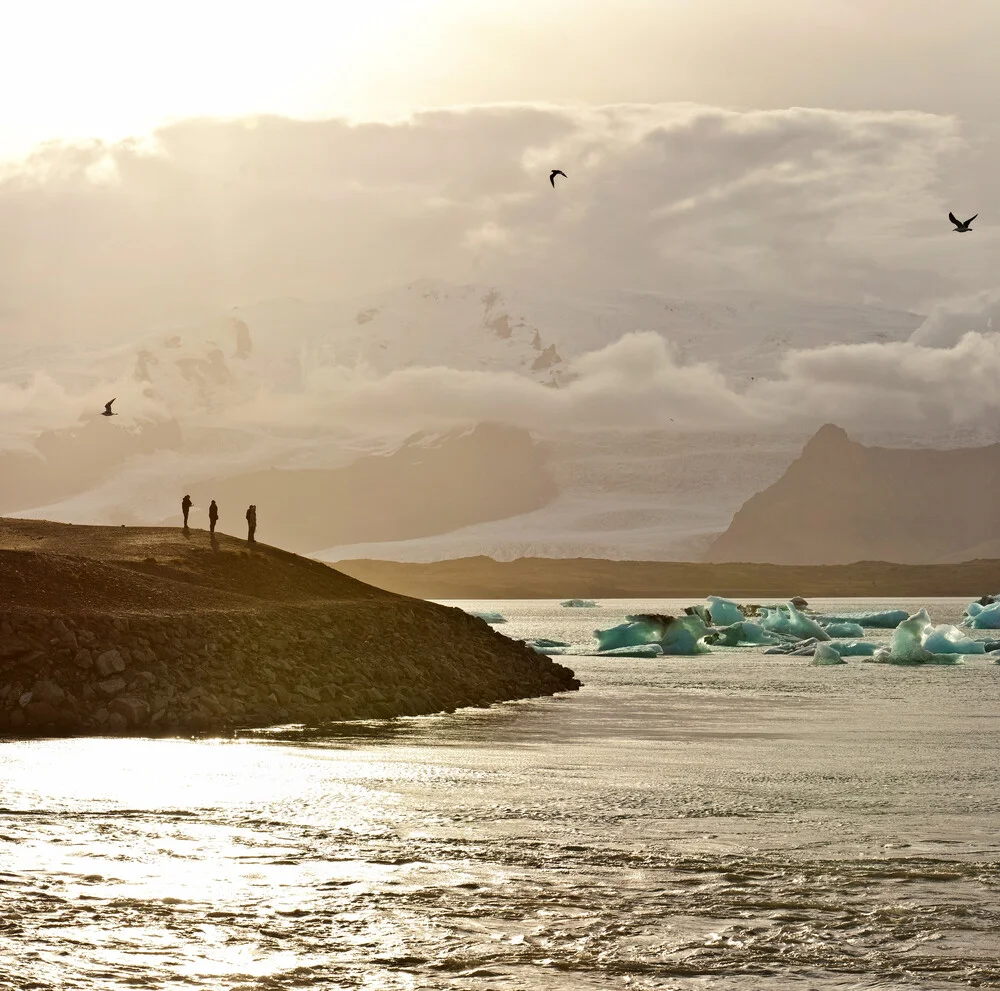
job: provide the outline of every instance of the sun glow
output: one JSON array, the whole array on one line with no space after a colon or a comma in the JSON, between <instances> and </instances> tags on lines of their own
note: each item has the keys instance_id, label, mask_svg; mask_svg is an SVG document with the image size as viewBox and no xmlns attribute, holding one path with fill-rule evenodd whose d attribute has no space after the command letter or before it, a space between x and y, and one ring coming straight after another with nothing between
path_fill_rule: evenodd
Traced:
<instances>
[{"instance_id":1,"label":"sun glow","mask_svg":"<svg viewBox=\"0 0 1000 991\"><path fill-rule=\"evenodd\" d=\"M427 57L434 33L426 27L426 17L443 12L453 0L329 0L325 3L290 0L277 4L212 0L177 0L173 3L137 4L121 0L98 0L86 5L57 2L16 5L7 13L0 43L0 86L7 97L0 139L0 158L23 154L34 145L48 140L115 139L147 132L165 121L187 117L277 113L303 117L364 112L371 79L386 71L395 72L409 56Z\"/></svg>"}]
</instances>

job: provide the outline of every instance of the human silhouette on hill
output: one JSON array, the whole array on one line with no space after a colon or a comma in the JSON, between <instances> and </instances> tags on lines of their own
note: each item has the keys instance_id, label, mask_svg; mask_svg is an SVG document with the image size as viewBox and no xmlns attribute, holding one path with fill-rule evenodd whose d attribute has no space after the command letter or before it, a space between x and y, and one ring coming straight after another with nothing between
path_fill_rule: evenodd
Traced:
<instances>
[{"instance_id":1,"label":"human silhouette on hill","mask_svg":"<svg viewBox=\"0 0 1000 991\"><path fill-rule=\"evenodd\" d=\"M246 518L248 526L248 543L253 544L255 541L255 532L257 523L256 514L256 504L251 504L246 513Z\"/></svg>"},{"instance_id":2,"label":"human silhouette on hill","mask_svg":"<svg viewBox=\"0 0 1000 991\"><path fill-rule=\"evenodd\" d=\"M210 503L208 513L210 525L210 534L214 536L217 522L219 514L217 505L214 499Z\"/></svg>"},{"instance_id":3,"label":"human silhouette on hill","mask_svg":"<svg viewBox=\"0 0 1000 991\"><path fill-rule=\"evenodd\" d=\"M188 528L189 512L192 506L192 501L190 495L186 494L183 498L181 503L183 516L183 526L186 531Z\"/></svg>"}]
</instances>

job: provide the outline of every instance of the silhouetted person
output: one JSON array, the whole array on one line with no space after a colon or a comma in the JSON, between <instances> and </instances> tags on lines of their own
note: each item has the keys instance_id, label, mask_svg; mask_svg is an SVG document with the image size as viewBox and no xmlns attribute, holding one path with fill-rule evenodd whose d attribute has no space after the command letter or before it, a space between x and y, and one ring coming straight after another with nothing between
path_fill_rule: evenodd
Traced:
<instances>
[{"instance_id":1,"label":"silhouetted person","mask_svg":"<svg viewBox=\"0 0 1000 991\"><path fill-rule=\"evenodd\" d=\"M192 506L192 501L190 495L186 494L182 500L183 526L185 530L188 529L189 512Z\"/></svg>"},{"instance_id":2,"label":"silhouetted person","mask_svg":"<svg viewBox=\"0 0 1000 991\"><path fill-rule=\"evenodd\" d=\"M214 537L217 522L219 514L217 505L214 499L210 503L208 513L210 525L210 534Z\"/></svg>"},{"instance_id":3,"label":"silhouetted person","mask_svg":"<svg viewBox=\"0 0 1000 991\"><path fill-rule=\"evenodd\" d=\"M248 526L248 543L255 543L255 532L257 523L256 514L256 506L251 504L246 513L246 518Z\"/></svg>"}]
</instances>

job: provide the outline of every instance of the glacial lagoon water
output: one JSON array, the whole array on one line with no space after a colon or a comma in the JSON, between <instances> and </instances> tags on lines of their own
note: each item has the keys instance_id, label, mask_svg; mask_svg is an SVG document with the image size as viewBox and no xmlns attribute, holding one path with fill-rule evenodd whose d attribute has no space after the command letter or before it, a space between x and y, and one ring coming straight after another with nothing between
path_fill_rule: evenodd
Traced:
<instances>
[{"instance_id":1,"label":"glacial lagoon water","mask_svg":"<svg viewBox=\"0 0 1000 991\"><path fill-rule=\"evenodd\" d=\"M0 987L23 989L550 989L910 989L1000 986L1000 667L981 655L954 667L909 668L861 663L828 668L746 647L694 657L568 659L586 685L579 693L435 716L301 732L288 728L232 742L97 740L0 743ZM592 632L640 611L671 612L686 602L603 601L597 609L567 609L554 602L462 602L463 607L507 616L499 631L520 638L550 637L585 648ZM957 622L966 600L818 600L829 611L927 606L935 622Z\"/></svg>"}]
</instances>

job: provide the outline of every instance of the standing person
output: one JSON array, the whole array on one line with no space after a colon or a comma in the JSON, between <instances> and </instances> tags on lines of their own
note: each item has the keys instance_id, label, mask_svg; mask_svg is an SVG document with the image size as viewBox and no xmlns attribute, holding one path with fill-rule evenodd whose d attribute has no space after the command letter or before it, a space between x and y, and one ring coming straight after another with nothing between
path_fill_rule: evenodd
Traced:
<instances>
[{"instance_id":1,"label":"standing person","mask_svg":"<svg viewBox=\"0 0 1000 991\"><path fill-rule=\"evenodd\" d=\"M181 503L183 516L183 526L186 531L188 528L188 524L189 512L192 506L192 501L190 495L186 494L183 498Z\"/></svg>"},{"instance_id":2,"label":"standing person","mask_svg":"<svg viewBox=\"0 0 1000 991\"><path fill-rule=\"evenodd\" d=\"M208 513L210 525L210 534L214 536L217 522L219 514L217 505L214 499L213 499L210 504Z\"/></svg>"},{"instance_id":3,"label":"standing person","mask_svg":"<svg viewBox=\"0 0 1000 991\"><path fill-rule=\"evenodd\" d=\"M256 508L255 504L251 504L246 513L246 518L248 525L248 543L255 543L255 532L257 523L256 514Z\"/></svg>"}]
</instances>

